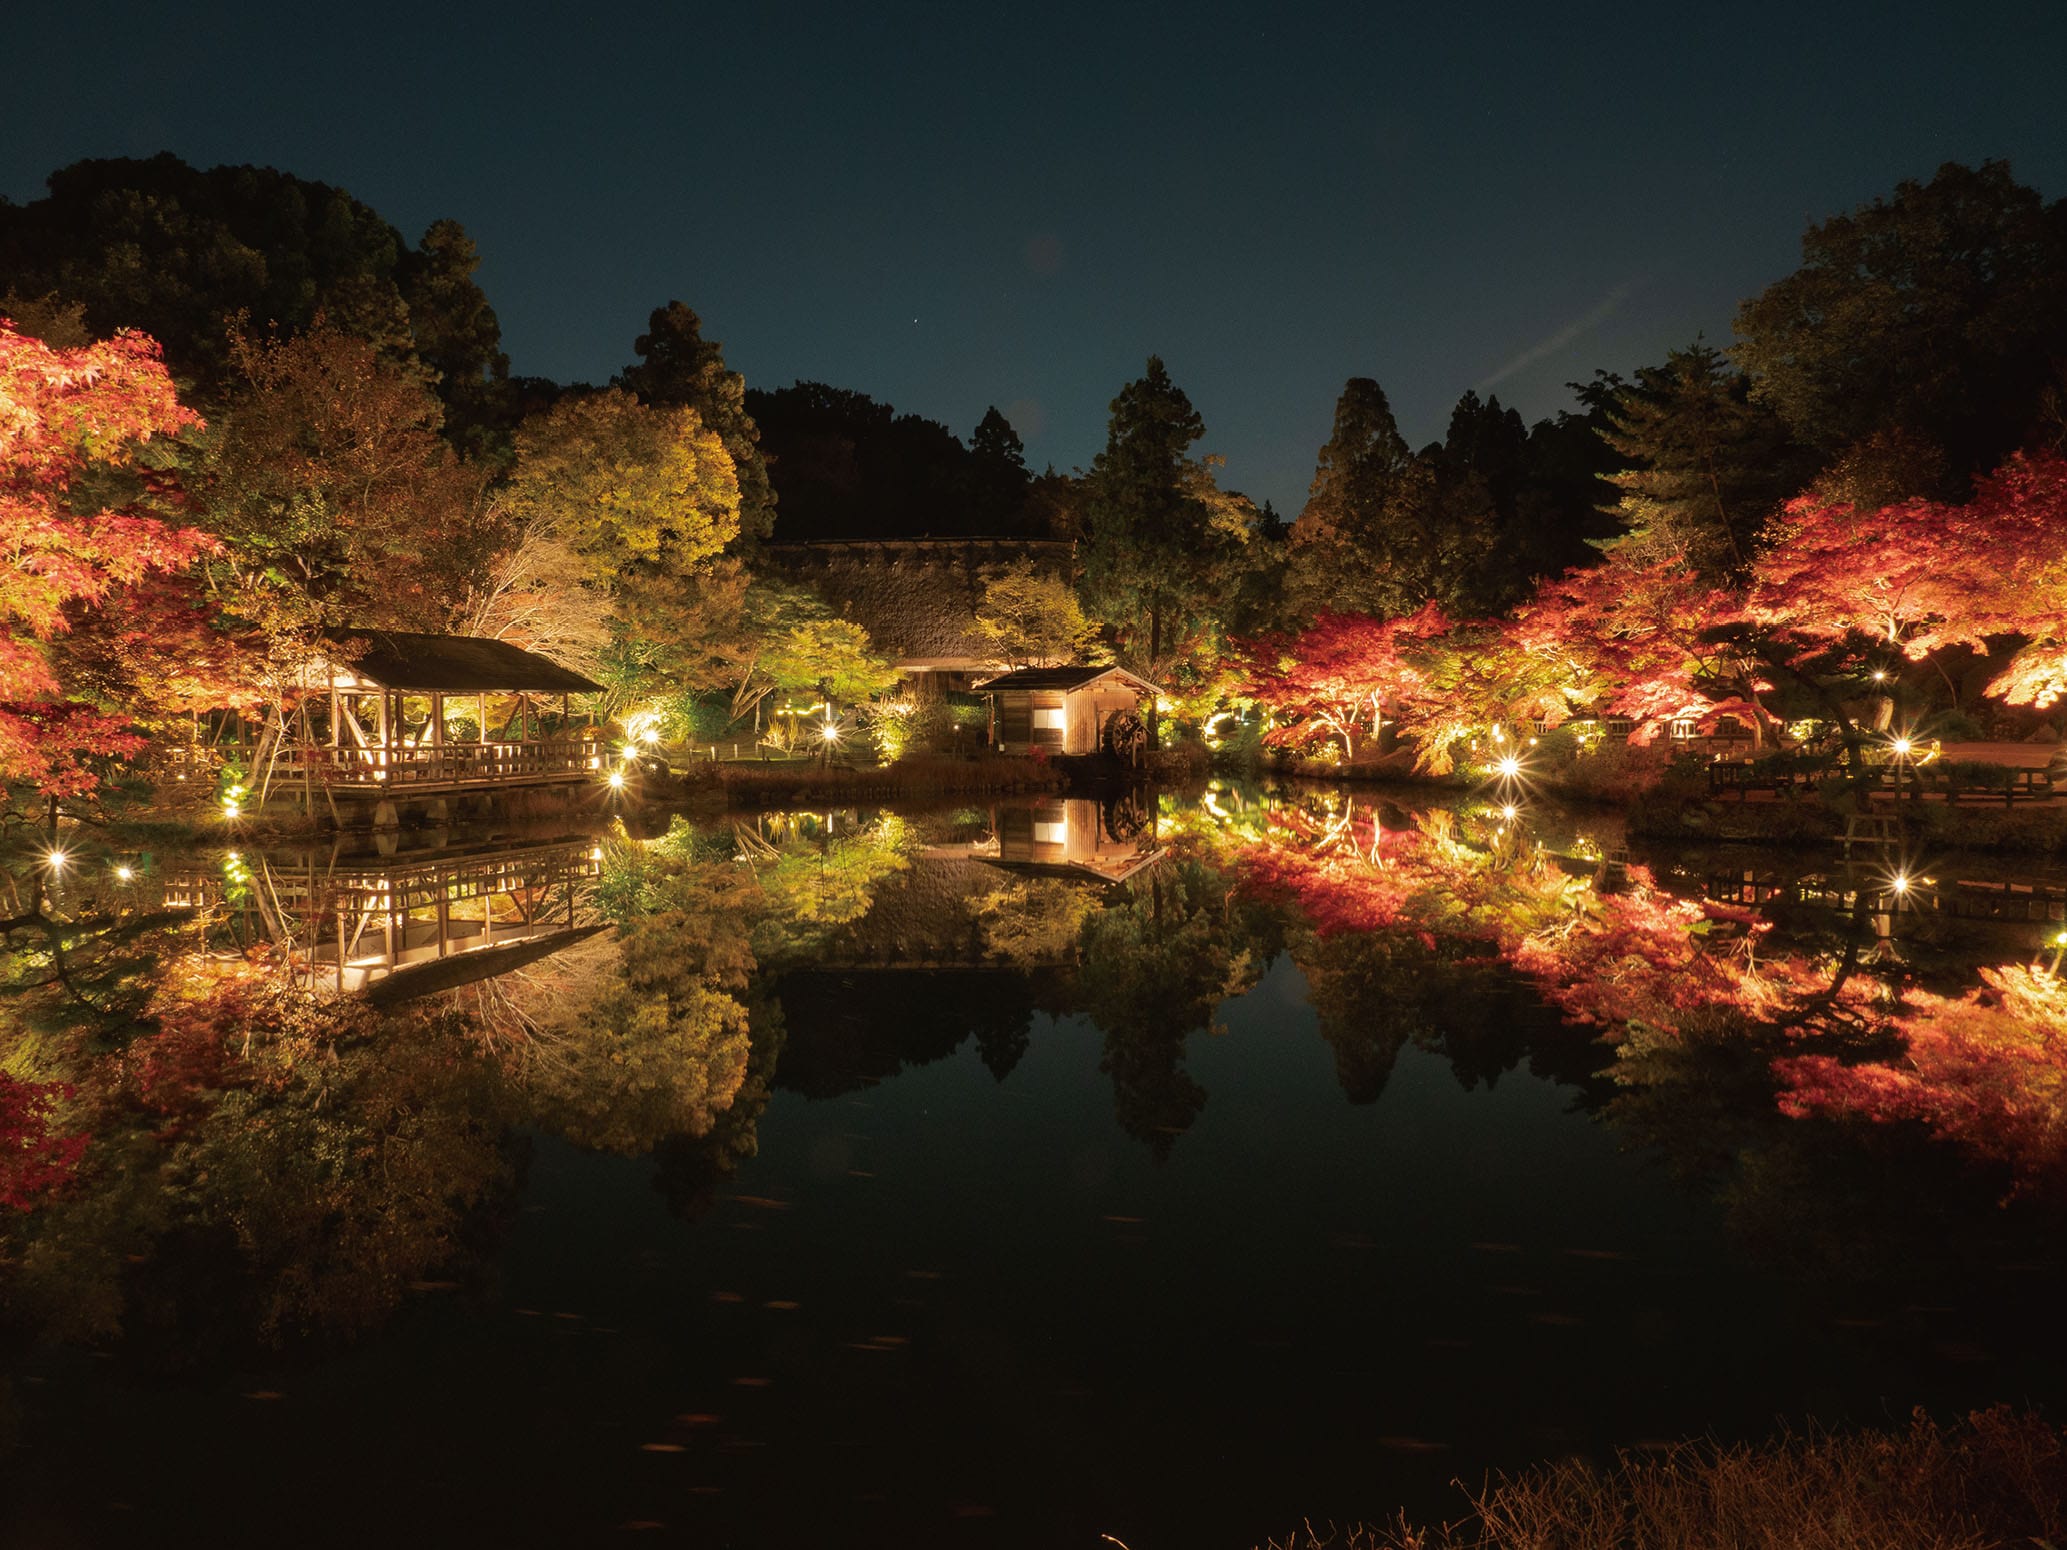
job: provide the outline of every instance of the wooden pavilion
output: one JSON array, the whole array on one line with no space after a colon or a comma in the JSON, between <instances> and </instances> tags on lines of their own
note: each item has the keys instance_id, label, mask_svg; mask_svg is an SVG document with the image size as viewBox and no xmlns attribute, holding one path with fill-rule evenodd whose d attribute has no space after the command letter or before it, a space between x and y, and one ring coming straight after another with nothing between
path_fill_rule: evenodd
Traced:
<instances>
[{"instance_id":1,"label":"wooden pavilion","mask_svg":"<svg viewBox=\"0 0 2067 1550\"><path fill-rule=\"evenodd\" d=\"M286 696L269 744L256 760L261 796L293 790L310 806L316 793L386 800L581 782L598 778L605 760L594 718L574 711L571 696L598 692L602 686L533 652L493 639L385 630L329 630Z\"/></svg>"}]
</instances>

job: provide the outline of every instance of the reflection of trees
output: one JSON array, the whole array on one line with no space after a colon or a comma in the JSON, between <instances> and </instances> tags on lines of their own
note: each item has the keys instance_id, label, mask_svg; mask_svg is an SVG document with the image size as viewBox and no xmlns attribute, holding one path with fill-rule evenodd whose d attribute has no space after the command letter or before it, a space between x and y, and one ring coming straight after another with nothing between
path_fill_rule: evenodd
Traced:
<instances>
[{"instance_id":1,"label":"reflection of trees","mask_svg":"<svg viewBox=\"0 0 2067 1550\"><path fill-rule=\"evenodd\" d=\"M1461 942L1436 940L1433 945L1408 932L1384 931L1303 938L1291 948L1305 978L1321 1035L1335 1051L1338 1078L1351 1103L1374 1103L1382 1094L1402 1048L1409 1043L1445 1058L1462 1088L1489 1085L1525 1061L1537 1076L1583 1087L1593 1084L1610 1057L1595 1041L1575 1037L1498 960Z\"/></svg>"},{"instance_id":2,"label":"reflection of trees","mask_svg":"<svg viewBox=\"0 0 2067 1550\"><path fill-rule=\"evenodd\" d=\"M973 970L792 971L775 986L790 1031L776 1080L781 1087L816 1099L834 1096L887 1080L902 1070L948 1058L974 1033L987 1065L1002 1080L1025 1047L1033 1008L1030 982L1016 972Z\"/></svg>"},{"instance_id":3,"label":"reflection of trees","mask_svg":"<svg viewBox=\"0 0 2067 1550\"><path fill-rule=\"evenodd\" d=\"M718 1184L733 1173L741 1160L758 1155L758 1122L772 1095L776 1072L785 1044L785 1022L781 1003L757 991L747 996L750 1037L744 1078L731 1103L716 1115L711 1130L700 1136L674 1134L655 1148L655 1186L667 1200L671 1212L687 1221L699 1220L716 1204Z\"/></svg>"},{"instance_id":4,"label":"reflection of trees","mask_svg":"<svg viewBox=\"0 0 2067 1550\"><path fill-rule=\"evenodd\" d=\"M748 1012L741 999L755 964L748 937L758 896L751 877L736 867L663 850L613 869L613 896L623 902L615 936L591 938L496 988L493 998L505 1015L499 1025L519 1035L510 1042L514 1067L541 1120L580 1145L630 1153L645 1152L672 1136L705 1137L734 1102L747 1076L750 1049Z\"/></svg>"},{"instance_id":5,"label":"reflection of trees","mask_svg":"<svg viewBox=\"0 0 2067 1550\"><path fill-rule=\"evenodd\" d=\"M1264 961L1254 950L1226 881L1216 870L1186 858L1143 873L1084 923L1074 1002L1107 1036L1102 1068L1113 1078L1120 1124L1163 1158L1202 1109L1207 1094L1182 1068L1183 1042L1191 1032L1211 1027L1219 1004L1255 985Z\"/></svg>"},{"instance_id":6,"label":"reflection of trees","mask_svg":"<svg viewBox=\"0 0 2067 1550\"><path fill-rule=\"evenodd\" d=\"M867 915L881 881L910 865L905 851L910 839L903 820L887 814L845 833L813 832L802 823L768 815L753 826L739 825L736 830L739 858L749 867L762 893L752 942L757 959L772 967L804 959L822 949L832 931Z\"/></svg>"},{"instance_id":7,"label":"reflection of trees","mask_svg":"<svg viewBox=\"0 0 2067 1550\"><path fill-rule=\"evenodd\" d=\"M322 1002L243 970L214 966L172 975L154 1007L153 1021L117 1056L73 1068L95 1109L96 1131L77 1187L32 1216L9 1221L17 1261L10 1305L61 1336L127 1339L132 1352L154 1365L185 1366L214 1350L310 1330L360 1330L383 1318L413 1283L450 1262L469 1214L495 1196L510 1176L501 1141L507 1120L497 1082L456 1014L420 1007L385 1016L358 1002Z\"/></svg>"},{"instance_id":8,"label":"reflection of trees","mask_svg":"<svg viewBox=\"0 0 2067 1550\"><path fill-rule=\"evenodd\" d=\"M974 911L985 953L1017 967L1031 968L1074 961L1085 920L1099 908L1100 894L1095 885L1080 879L1039 877L1010 880L975 902Z\"/></svg>"}]
</instances>

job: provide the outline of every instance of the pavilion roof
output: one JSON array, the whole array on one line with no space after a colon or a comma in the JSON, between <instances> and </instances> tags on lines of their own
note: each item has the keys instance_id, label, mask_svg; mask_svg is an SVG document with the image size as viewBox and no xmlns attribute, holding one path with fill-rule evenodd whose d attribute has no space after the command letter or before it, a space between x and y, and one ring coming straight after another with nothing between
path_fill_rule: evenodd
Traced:
<instances>
[{"instance_id":1,"label":"pavilion roof","mask_svg":"<svg viewBox=\"0 0 2067 1550\"><path fill-rule=\"evenodd\" d=\"M359 677L391 689L464 693L518 691L585 693L599 692L603 686L540 655L506 642L487 638L375 629L338 629L323 632L327 641L340 648L337 661Z\"/></svg>"}]
</instances>

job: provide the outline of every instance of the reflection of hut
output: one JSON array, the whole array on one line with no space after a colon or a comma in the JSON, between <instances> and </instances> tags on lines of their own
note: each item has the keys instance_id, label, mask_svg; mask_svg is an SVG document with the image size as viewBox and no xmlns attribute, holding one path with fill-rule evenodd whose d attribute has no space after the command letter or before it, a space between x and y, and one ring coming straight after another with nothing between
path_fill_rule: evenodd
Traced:
<instances>
[{"instance_id":1,"label":"reflection of hut","mask_svg":"<svg viewBox=\"0 0 2067 1550\"><path fill-rule=\"evenodd\" d=\"M1132 798L1118 798L1102 803L1089 799L1069 798L997 810L995 850L984 858L1010 869L1091 877L1115 884L1123 881L1162 858L1149 817Z\"/></svg>"},{"instance_id":2,"label":"reflection of hut","mask_svg":"<svg viewBox=\"0 0 2067 1550\"><path fill-rule=\"evenodd\" d=\"M551 661L501 640L383 630L328 631L324 650L307 665L285 708L284 725L271 752L269 781L327 793L388 798L576 782L594 777L602 762L593 724L571 712L570 695L597 692L600 685Z\"/></svg>"},{"instance_id":3,"label":"reflection of hut","mask_svg":"<svg viewBox=\"0 0 2067 1550\"><path fill-rule=\"evenodd\" d=\"M1154 684L1120 667L1075 666L1019 669L977 686L992 701L992 745L1007 753L1043 752L1076 756L1105 753L1136 763L1146 749L1146 730L1141 707L1160 692Z\"/></svg>"}]
</instances>

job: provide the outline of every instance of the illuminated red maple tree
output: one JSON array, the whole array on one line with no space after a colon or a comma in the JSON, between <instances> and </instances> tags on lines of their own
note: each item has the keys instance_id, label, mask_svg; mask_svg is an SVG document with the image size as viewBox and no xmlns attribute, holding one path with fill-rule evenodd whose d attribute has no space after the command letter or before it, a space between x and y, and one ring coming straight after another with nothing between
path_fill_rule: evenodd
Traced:
<instances>
[{"instance_id":1,"label":"illuminated red maple tree","mask_svg":"<svg viewBox=\"0 0 2067 1550\"><path fill-rule=\"evenodd\" d=\"M22 1082L0 1072L0 1209L32 1210L72 1178L87 1144L85 1134L60 1134L51 1124L55 1104L71 1095L64 1084Z\"/></svg>"},{"instance_id":2,"label":"illuminated red maple tree","mask_svg":"<svg viewBox=\"0 0 2067 1550\"><path fill-rule=\"evenodd\" d=\"M1265 741L1281 746L1305 746L1322 737L1339 741L1346 759L1355 759L1360 739L1378 736L1390 714L1395 719L1427 698L1430 643L1450 630L1450 622L1439 606L1431 602L1413 614L1383 620L1360 614L1322 613L1310 627L1291 637L1262 642L1251 649L1252 672L1241 692L1267 707L1276 722Z\"/></svg>"},{"instance_id":3,"label":"illuminated red maple tree","mask_svg":"<svg viewBox=\"0 0 2067 1550\"><path fill-rule=\"evenodd\" d=\"M1745 615L1798 664L1822 661L1843 648L1898 650L1918 662L1951 646L1986 651L1994 637L2022 636L2027 643L1986 691L2017 703L2050 704L2067 689L2067 460L2051 453L2016 456L1980 484L1973 500L1960 505L1915 499L1870 511L1805 497L1784 507L1754 572Z\"/></svg>"},{"instance_id":4,"label":"illuminated red maple tree","mask_svg":"<svg viewBox=\"0 0 2067 1550\"><path fill-rule=\"evenodd\" d=\"M1613 550L1605 563L1545 582L1508 631L1513 648L1562 669L1563 711L1581 710L1631 720L1631 742L1648 743L1673 719L1712 721L1731 713L1759 728L1766 719L1757 697L1764 684L1754 663L1715 633L1741 616L1737 597L1702 577L1676 553L1657 553L1645 545L1629 544Z\"/></svg>"},{"instance_id":5,"label":"illuminated red maple tree","mask_svg":"<svg viewBox=\"0 0 2067 1550\"><path fill-rule=\"evenodd\" d=\"M168 518L178 507L177 490L146 449L151 441L200 423L179 402L154 342L135 332L73 351L53 349L0 321L0 552L6 555L5 585L0 585L0 779L33 786L52 797L84 794L99 784L94 760L139 752L143 742L128 714L98 705L66 681L55 644L116 595L153 577L182 570L210 546L204 533ZM147 623L130 634L132 651L163 657L166 638Z\"/></svg>"}]
</instances>

